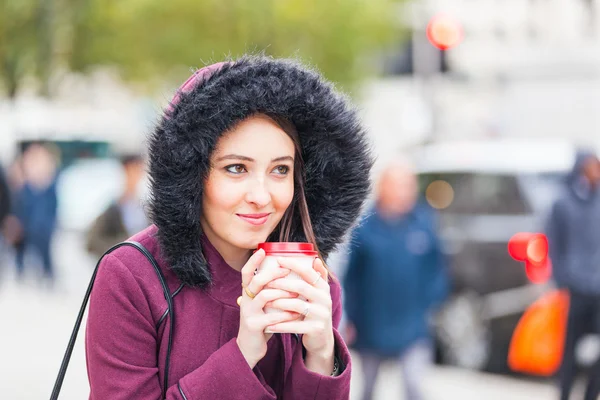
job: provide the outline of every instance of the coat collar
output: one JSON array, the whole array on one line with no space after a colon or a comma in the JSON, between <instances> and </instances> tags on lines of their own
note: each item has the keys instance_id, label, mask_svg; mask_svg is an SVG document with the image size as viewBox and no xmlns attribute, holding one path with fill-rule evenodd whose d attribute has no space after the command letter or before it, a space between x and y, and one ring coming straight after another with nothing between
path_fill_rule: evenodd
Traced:
<instances>
[{"instance_id":1,"label":"coat collar","mask_svg":"<svg viewBox=\"0 0 600 400\"><path fill-rule=\"evenodd\" d=\"M241 273L230 266L223 258L217 250L204 235L201 236L201 242L204 256L212 277L212 281L208 289L208 294L216 300L223 303L231 306L238 307L237 303L237 299L242 293L242 277Z\"/></svg>"}]
</instances>

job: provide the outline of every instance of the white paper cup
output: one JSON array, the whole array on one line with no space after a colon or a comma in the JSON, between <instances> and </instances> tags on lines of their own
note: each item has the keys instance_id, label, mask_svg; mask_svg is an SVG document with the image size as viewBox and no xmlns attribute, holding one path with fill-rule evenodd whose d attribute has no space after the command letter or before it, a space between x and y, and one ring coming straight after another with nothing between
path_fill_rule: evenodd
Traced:
<instances>
[{"instance_id":1,"label":"white paper cup","mask_svg":"<svg viewBox=\"0 0 600 400\"><path fill-rule=\"evenodd\" d=\"M269 242L259 244L258 249L262 248L266 254L265 258L257 270L259 274L265 271L275 269L282 268L276 260L281 257L292 258L302 265L312 269L314 260L318 255L311 243L279 242ZM296 272L290 272L284 279L302 279ZM266 313L281 312L281 310L270 307L265 307L264 310ZM306 300L304 297L300 296L299 299Z\"/></svg>"}]
</instances>

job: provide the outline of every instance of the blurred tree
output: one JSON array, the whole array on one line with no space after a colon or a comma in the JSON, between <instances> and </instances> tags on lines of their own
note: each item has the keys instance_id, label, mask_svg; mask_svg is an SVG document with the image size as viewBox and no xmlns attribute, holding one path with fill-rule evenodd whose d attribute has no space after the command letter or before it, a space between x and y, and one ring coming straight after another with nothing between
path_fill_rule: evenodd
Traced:
<instances>
[{"instance_id":1,"label":"blurred tree","mask_svg":"<svg viewBox=\"0 0 600 400\"><path fill-rule=\"evenodd\" d=\"M37 38L36 17L38 6L38 0L0 0L0 72L2 83L10 99L16 95L22 80L27 74L33 72L37 49Z\"/></svg>"},{"instance_id":2,"label":"blurred tree","mask_svg":"<svg viewBox=\"0 0 600 400\"><path fill-rule=\"evenodd\" d=\"M51 95L50 79L57 66L65 66L72 70L84 72L97 66L115 66L127 80L145 85L167 81L179 81L189 74L189 68L249 52L264 52L275 56L298 57L320 69L328 78L349 88L372 70L377 63L371 60L392 43L397 44L401 36L399 5L404 0L168 0L0 0L0 62L3 85L11 99L17 94L19 87L28 75L38 77L42 94Z\"/></svg>"},{"instance_id":3,"label":"blurred tree","mask_svg":"<svg viewBox=\"0 0 600 400\"><path fill-rule=\"evenodd\" d=\"M230 55L262 51L275 56L296 56L317 67L329 78L344 85L350 85L363 77L373 65L369 59L390 44L399 42L399 0L227 0L126 0L70 0L78 3L73 32L72 51L69 57L71 68L82 71L99 64L115 64L127 79L142 82L168 78L180 80L189 73L189 67L199 67Z\"/></svg>"},{"instance_id":4,"label":"blurred tree","mask_svg":"<svg viewBox=\"0 0 600 400\"><path fill-rule=\"evenodd\" d=\"M55 31L54 22L55 0L38 0L36 16L37 53L36 68L36 73L40 80L41 85L40 90L42 95L47 97L50 96L50 80L54 58L54 45Z\"/></svg>"},{"instance_id":5,"label":"blurred tree","mask_svg":"<svg viewBox=\"0 0 600 400\"><path fill-rule=\"evenodd\" d=\"M9 98L14 98L23 80L30 74L37 76L40 81L40 90L42 95L50 96L50 78L54 61L55 15L55 0L0 0L0 50L1 80Z\"/></svg>"}]
</instances>

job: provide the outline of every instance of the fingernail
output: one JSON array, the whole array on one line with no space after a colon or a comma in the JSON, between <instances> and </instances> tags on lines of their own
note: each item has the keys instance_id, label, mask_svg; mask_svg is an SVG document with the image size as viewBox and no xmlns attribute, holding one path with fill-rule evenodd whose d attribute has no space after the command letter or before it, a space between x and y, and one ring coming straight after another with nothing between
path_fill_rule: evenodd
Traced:
<instances>
[{"instance_id":1,"label":"fingernail","mask_svg":"<svg viewBox=\"0 0 600 400\"><path fill-rule=\"evenodd\" d=\"M264 332L267 333L275 333L268 327L267 327Z\"/></svg>"}]
</instances>

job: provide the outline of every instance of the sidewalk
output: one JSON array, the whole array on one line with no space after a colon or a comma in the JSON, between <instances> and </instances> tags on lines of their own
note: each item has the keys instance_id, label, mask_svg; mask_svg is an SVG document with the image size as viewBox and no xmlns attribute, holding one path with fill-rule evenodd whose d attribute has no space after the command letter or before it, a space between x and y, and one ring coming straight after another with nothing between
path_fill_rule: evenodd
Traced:
<instances>
[{"instance_id":1,"label":"sidewalk","mask_svg":"<svg viewBox=\"0 0 600 400\"><path fill-rule=\"evenodd\" d=\"M550 384L528 381L448 367L442 367L436 366L424 380L426 400L534 400L553 400L559 398L556 389ZM374 396L374 400L401 400L403 395L400 371L394 365L390 364L381 369ZM353 376L351 394L351 400L360 400L361 396L362 384L360 374L360 359L353 355Z\"/></svg>"}]
</instances>

